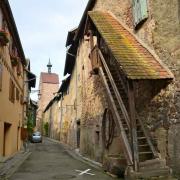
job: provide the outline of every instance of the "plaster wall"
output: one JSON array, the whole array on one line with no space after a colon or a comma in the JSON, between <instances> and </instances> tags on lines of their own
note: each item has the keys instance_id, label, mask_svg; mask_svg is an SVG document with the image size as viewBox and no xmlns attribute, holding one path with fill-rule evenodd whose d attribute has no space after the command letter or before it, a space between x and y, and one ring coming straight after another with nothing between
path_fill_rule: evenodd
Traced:
<instances>
[{"instance_id":1,"label":"plaster wall","mask_svg":"<svg viewBox=\"0 0 180 180\"><path fill-rule=\"evenodd\" d=\"M59 84L43 83L40 81L40 87L39 85L40 93L41 95L39 100L38 102L37 119L37 127L41 132L42 128L42 123L43 125L42 118L43 112L50 101L54 96L56 92L57 92L59 88Z\"/></svg>"},{"instance_id":2,"label":"plaster wall","mask_svg":"<svg viewBox=\"0 0 180 180\"><path fill-rule=\"evenodd\" d=\"M16 88L15 91L15 100L13 104L9 99L10 78L12 79L15 85L15 86L19 91L20 92L20 96L23 95L24 89L23 91L24 86L23 79L23 74L22 72L20 76L18 76L16 71L16 67L12 67L10 58L9 53L8 47L1 47L0 50L0 62L3 66L2 83L2 89L0 92L0 144L0 156L3 156L3 151L5 156L9 156L13 154L18 151L22 143L20 136L20 133L18 132L18 128L22 127L24 116L23 110L23 106L20 101L20 98L18 101L16 98ZM8 132L7 136L4 138L4 131L5 123L9 125L10 126ZM21 65L21 69L23 69L22 67ZM3 149L5 148L5 152Z\"/></svg>"},{"instance_id":3,"label":"plaster wall","mask_svg":"<svg viewBox=\"0 0 180 180\"><path fill-rule=\"evenodd\" d=\"M48 111L50 112L48 113L52 113L48 116L50 117L49 121L51 122L49 122L51 130L50 128L50 137L54 139L59 140L60 136L60 114L59 103L58 101L54 101L53 105L51 107Z\"/></svg>"}]
</instances>

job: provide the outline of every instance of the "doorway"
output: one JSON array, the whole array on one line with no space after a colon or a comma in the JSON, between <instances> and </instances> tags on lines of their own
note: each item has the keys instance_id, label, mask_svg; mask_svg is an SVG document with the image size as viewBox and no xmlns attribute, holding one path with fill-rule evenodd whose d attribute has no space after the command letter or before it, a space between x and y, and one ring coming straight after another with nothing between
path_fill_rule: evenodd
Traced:
<instances>
[{"instance_id":1,"label":"doorway","mask_svg":"<svg viewBox=\"0 0 180 180\"><path fill-rule=\"evenodd\" d=\"M17 130L17 152L19 149L19 143L20 131L20 127L18 127Z\"/></svg>"},{"instance_id":2,"label":"doorway","mask_svg":"<svg viewBox=\"0 0 180 180\"><path fill-rule=\"evenodd\" d=\"M77 123L77 147L79 150L80 146L80 120L78 120Z\"/></svg>"},{"instance_id":3,"label":"doorway","mask_svg":"<svg viewBox=\"0 0 180 180\"><path fill-rule=\"evenodd\" d=\"M6 156L7 155L8 145L9 144L11 143L8 142L9 138L11 124L7 123L4 123L4 133L3 148L3 156Z\"/></svg>"}]
</instances>

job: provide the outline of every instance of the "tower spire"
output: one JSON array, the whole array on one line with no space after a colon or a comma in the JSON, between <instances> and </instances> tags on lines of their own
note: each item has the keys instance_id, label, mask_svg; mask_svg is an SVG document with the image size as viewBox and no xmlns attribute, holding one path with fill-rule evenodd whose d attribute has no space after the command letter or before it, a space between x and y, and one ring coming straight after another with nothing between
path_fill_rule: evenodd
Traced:
<instances>
[{"instance_id":1,"label":"tower spire","mask_svg":"<svg viewBox=\"0 0 180 180\"><path fill-rule=\"evenodd\" d=\"M51 65L50 59L49 57L49 61L47 65L48 69L48 73L51 73L52 63Z\"/></svg>"}]
</instances>

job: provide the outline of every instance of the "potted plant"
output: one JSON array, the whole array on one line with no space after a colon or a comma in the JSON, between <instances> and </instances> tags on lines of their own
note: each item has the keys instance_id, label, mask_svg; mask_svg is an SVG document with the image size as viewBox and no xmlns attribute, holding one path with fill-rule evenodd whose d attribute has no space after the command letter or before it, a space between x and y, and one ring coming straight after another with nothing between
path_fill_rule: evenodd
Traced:
<instances>
[{"instance_id":1,"label":"potted plant","mask_svg":"<svg viewBox=\"0 0 180 180\"><path fill-rule=\"evenodd\" d=\"M0 32L0 43L2 46L6 46L6 45L9 41L9 36L7 31L6 33L6 31L1 29Z\"/></svg>"}]
</instances>

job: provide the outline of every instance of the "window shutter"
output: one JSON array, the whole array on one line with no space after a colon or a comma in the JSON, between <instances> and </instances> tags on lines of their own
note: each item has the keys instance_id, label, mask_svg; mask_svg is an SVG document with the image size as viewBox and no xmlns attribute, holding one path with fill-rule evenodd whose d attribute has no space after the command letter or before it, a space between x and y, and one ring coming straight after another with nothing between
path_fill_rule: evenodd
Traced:
<instances>
[{"instance_id":1,"label":"window shutter","mask_svg":"<svg viewBox=\"0 0 180 180\"><path fill-rule=\"evenodd\" d=\"M15 85L13 81L11 80L13 79L10 79L9 90L9 100L13 103L14 103L15 97Z\"/></svg>"},{"instance_id":2,"label":"window shutter","mask_svg":"<svg viewBox=\"0 0 180 180\"><path fill-rule=\"evenodd\" d=\"M0 92L2 89L2 82L3 70L3 66L0 62Z\"/></svg>"},{"instance_id":3,"label":"window shutter","mask_svg":"<svg viewBox=\"0 0 180 180\"><path fill-rule=\"evenodd\" d=\"M139 0L140 4L141 16L141 20L143 20L147 18L148 18L148 11L147 0Z\"/></svg>"},{"instance_id":4,"label":"window shutter","mask_svg":"<svg viewBox=\"0 0 180 180\"><path fill-rule=\"evenodd\" d=\"M21 65L20 60L18 60L17 69L17 75L20 76L21 74Z\"/></svg>"},{"instance_id":5,"label":"window shutter","mask_svg":"<svg viewBox=\"0 0 180 180\"><path fill-rule=\"evenodd\" d=\"M15 98L15 85L13 81L12 86L12 90L13 88L12 93L12 101L14 104Z\"/></svg>"},{"instance_id":6,"label":"window shutter","mask_svg":"<svg viewBox=\"0 0 180 180\"><path fill-rule=\"evenodd\" d=\"M134 25L135 27L142 21L147 18L148 18L148 13L147 0L133 0L133 11L134 21Z\"/></svg>"},{"instance_id":7,"label":"window shutter","mask_svg":"<svg viewBox=\"0 0 180 180\"><path fill-rule=\"evenodd\" d=\"M11 102L12 98L12 80L10 78L9 85L9 99Z\"/></svg>"},{"instance_id":8,"label":"window shutter","mask_svg":"<svg viewBox=\"0 0 180 180\"><path fill-rule=\"evenodd\" d=\"M133 0L133 11L134 23L135 27L138 23L139 21L139 10L138 12L139 6L138 8L139 5L138 0Z\"/></svg>"},{"instance_id":9,"label":"window shutter","mask_svg":"<svg viewBox=\"0 0 180 180\"><path fill-rule=\"evenodd\" d=\"M16 90L16 100L19 101L19 91L17 87Z\"/></svg>"}]
</instances>

